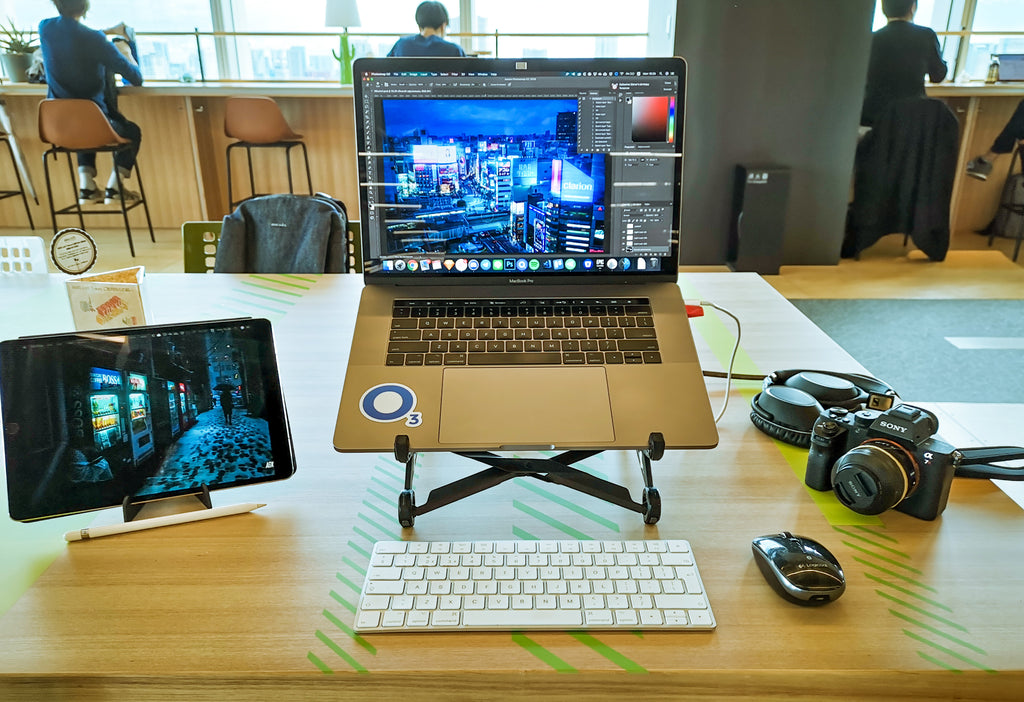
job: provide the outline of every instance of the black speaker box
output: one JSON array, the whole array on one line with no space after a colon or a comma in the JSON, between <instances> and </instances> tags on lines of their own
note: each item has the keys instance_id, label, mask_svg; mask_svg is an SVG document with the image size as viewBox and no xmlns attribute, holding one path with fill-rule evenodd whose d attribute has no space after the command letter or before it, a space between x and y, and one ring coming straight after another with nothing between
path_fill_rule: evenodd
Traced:
<instances>
[{"instance_id":1,"label":"black speaker box","mask_svg":"<svg viewBox=\"0 0 1024 702\"><path fill-rule=\"evenodd\" d=\"M778 274L782 259L790 176L789 168L777 166L757 166L737 165L735 175L733 204L727 253L727 263L733 271L756 272L763 275Z\"/></svg>"}]
</instances>

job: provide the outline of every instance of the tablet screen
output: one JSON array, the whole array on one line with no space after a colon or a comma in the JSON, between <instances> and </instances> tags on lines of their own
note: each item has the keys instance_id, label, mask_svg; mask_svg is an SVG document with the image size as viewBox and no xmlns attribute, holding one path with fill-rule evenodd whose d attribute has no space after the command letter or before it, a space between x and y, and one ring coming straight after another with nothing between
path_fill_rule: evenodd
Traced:
<instances>
[{"instance_id":1,"label":"tablet screen","mask_svg":"<svg viewBox=\"0 0 1024 702\"><path fill-rule=\"evenodd\" d=\"M120 505L126 497L141 502L196 492L206 485L210 490L288 478L295 468L270 323L262 318L144 327L17 339L0 343L0 394L10 517L28 521Z\"/></svg>"}]
</instances>

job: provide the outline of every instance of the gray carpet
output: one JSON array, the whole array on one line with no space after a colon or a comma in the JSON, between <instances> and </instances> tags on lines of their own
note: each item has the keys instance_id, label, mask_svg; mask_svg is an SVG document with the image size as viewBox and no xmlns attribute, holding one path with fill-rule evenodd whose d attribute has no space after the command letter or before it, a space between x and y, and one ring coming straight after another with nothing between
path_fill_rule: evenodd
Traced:
<instances>
[{"instance_id":1,"label":"gray carpet","mask_svg":"<svg viewBox=\"0 0 1024 702\"><path fill-rule=\"evenodd\" d=\"M875 376L891 385L905 401L940 402L1017 403L1024 397L1024 300L791 300L793 304ZM985 345L1010 345L1018 348L959 348L949 341L951 337L977 337Z\"/></svg>"}]
</instances>

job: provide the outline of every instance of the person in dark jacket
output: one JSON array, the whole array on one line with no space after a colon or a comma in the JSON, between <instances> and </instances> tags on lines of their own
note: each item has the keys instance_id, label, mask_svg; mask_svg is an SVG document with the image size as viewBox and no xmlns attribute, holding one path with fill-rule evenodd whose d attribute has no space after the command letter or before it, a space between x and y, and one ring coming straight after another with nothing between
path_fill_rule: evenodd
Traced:
<instances>
[{"instance_id":1,"label":"person in dark jacket","mask_svg":"<svg viewBox=\"0 0 1024 702\"><path fill-rule=\"evenodd\" d=\"M448 12L442 2L426 1L417 6L415 17L420 34L409 35L399 39L388 54L389 57L462 57L466 55L464 51L459 45L445 40L444 36L449 22Z\"/></svg>"},{"instance_id":2,"label":"person in dark jacket","mask_svg":"<svg viewBox=\"0 0 1024 702\"><path fill-rule=\"evenodd\" d=\"M891 103L907 98L925 97L924 76L928 76L931 82L938 83L946 77L947 67L941 56L937 35L930 28L917 25L912 22L917 9L917 0L882 0L883 12L888 19L887 25L874 33L872 38L866 86L860 125L872 127Z\"/></svg>"},{"instance_id":3,"label":"person in dark jacket","mask_svg":"<svg viewBox=\"0 0 1024 702\"><path fill-rule=\"evenodd\" d=\"M987 180L988 175L992 172L994 162L1000 155L1011 153L1016 147L1018 142L1024 141L1024 100L1020 101L1015 111L993 143L989 150L984 154L977 156L968 163L966 174L980 180Z\"/></svg>"},{"instance_id":4,"label":"person in dark jacket","mask_svg":"<svg viewBox=\"0 0 1024 702\"><path fill-rule=\"evenodd\" d=\"M143 77L133 57L126 36L116 36L113 42L101 31L90 29L81 22L89 8L89 0L52 0L60 16L43 20L39 26L40 43L48 88L48 97L60 99L90 99L100 107L116 133L132 142L133 148L118 153L105 190L101 192L96 182L96 152L81 152L77 154L79 177L79 202L83 205L103 199L108 204L138 198L138 194L119 190L118 183L127 180L135 163L141 139L141 129L122 115L117 109L112 88L114 74L119 74L132 85L142 85Z\"/></svg>"}]
</instances>

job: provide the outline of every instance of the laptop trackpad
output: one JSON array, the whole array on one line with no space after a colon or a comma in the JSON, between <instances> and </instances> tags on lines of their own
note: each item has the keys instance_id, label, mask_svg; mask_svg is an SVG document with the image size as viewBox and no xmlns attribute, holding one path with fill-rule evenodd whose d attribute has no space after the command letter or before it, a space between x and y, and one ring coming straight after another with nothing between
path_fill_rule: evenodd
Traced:
<instances>
[{"instance_id":1,"label":"laptop trackpad","mask_svg":"<svg viewBox=\"0 0 1024 702\"><path fill-rule=\"evenodd\" d=\"M589 442L610 442L614 437L605 368L594 367L523 368L448 368L444 369L439 442L458 445L526 446Z\"/></svg>"}]
</instances>

